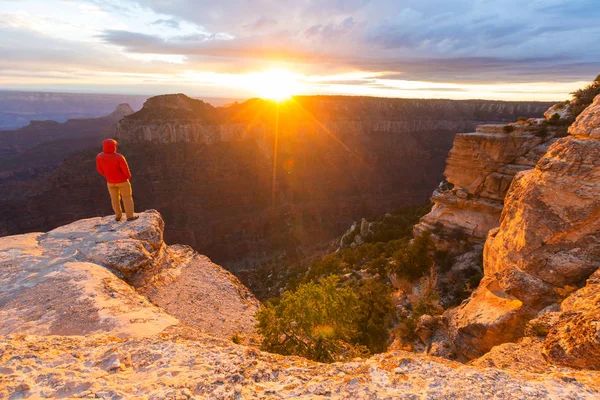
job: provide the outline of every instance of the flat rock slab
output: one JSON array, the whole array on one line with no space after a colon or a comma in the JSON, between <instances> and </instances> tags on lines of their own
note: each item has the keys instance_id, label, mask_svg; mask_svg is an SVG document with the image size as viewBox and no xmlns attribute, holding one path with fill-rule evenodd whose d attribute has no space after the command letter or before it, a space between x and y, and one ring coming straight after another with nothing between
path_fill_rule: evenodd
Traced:
<instances>
[{"instance_id":1,"label":"flat rock slab","mask_svg":"<svg viewBox=\"0 0 600 400\"><path fill-rule=\"evenodd\" d=\"M0 334L81 335L104 332L123 337L151 336L182 322L205 332L229 338L235 333L252 334L256 321L254 316L260 304L248 290L231 274L205 257L184 246L166 246L163 240L164 222L158 212L151 210L140 214L140 219L130 222L116 222L112 216L84 219L46 233L34 233L0 238Z\"/></svg>"},{"instance_id":2,"label":"flat rock slab","mask_svg":"<svg viewBox=\"0 0 600 400\"><path fill-rule=\"evenodd\" d=\"M138 399L278 399L282 398L305 399L583 399L597 399L600 394L600 373L557 369L545 374L472 367L406 352L393 352L344 363L323 364L296 357L287 357L260 352L252 348L205 336L199 336L190 340L170 334L171 328L159 336L124 340L104 335L81 338L53 337L0 337L0 372L0 398L82 397Z\"/></svg>"}]
</instances>

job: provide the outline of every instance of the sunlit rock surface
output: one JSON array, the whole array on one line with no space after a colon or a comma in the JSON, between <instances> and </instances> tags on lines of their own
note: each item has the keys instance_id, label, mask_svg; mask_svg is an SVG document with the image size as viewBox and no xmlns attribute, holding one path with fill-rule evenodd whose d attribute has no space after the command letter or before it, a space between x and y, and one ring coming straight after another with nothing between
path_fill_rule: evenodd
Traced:
<instances>
[{"instance_id":1,"label":"sunlit rock surface","mask_svg":"<svg viewBox=\"0 0 600 400\"><path fill-rule=\"evenodd\" d=\"M496 345L515 340L523 335L526 323L545 307L560 301L560 293L569 287L581 287L590 275L600 267L600 140L580 133L595 130L598 102L581 113L571 131L575 136L559 139L538 163L535 169L517 174L506 197L500 227L489 232L484 251L484 279L467 303L450 312L449 325L451 335L458 349L468 358L480 356ZM597 363L586 361L574 362L584 347L589 354L597 354L597 324L591 315L568 315L563 313L556 332L552 330L544 349L550 357L567 365L597 367ZM561 329L565 332L571 331L569 337L560 334Z\"/></svg>"},{"instance_id":2,"label":"sunlit rock surface","mask_svg":"<svg viewBox=\"0 0 600 400\"><path fill-rule=\"evenodd\" d=\"M532 168L554 140L550 137L542 137L538 132L543 128L543 119L530 119L521 123L502 125L483 125L478 127L476 132L456 135L444 174L447 181L436 190L431 198L434 203L432 211L422 218L421 222L415 228L416 235L426 230L433 232L439 246L452 248L458 234L464 236L473 242L483 242L491 229L498 226L505 196L516 174Z\"/></svg>"},{"instance_id":3,"label":"sunlit rock surface","mask_svg":"<svg viewBox=\"0 0 600 400\"><path fill-rule=\"evenodd\" d=\"M585 287L575 292L561 303L561 312L557 316L557 320L544 342L543 354L553 363L575 367L600 370L600 270L597 270L588 280Z\"/></svg>"},{"instance_id":4,"label":"sunlit rock surface","mask_svg":"<svg viewBox=\"0 0 600 400\"><path fill-rule=\"evenodd\" d=\"M574 123L569 128L570 135L588 137L594 139L600 139L600 95L594 99L592 105L588 106L584 112L579 115Z\"/></svg>"},{"instance_id":5,"label":"sunlit rock surface","mask_svg":"<svg viewBox=\"0 0 600 400\"><path fill-rule=\"evenodd\" d=\"M0 238L0 334L77 335L105 332L120 336L146 336L156 334L170 326L183 323L225 338L235 332L246 334L251 332L255 323L254 316L258 303L233 275L190 250L166 246L163 240L164 222L157 211L141 212L139 220L128 222L116 222L113 216L81 220L46 233L34 233Z\"/></svg>"},{"instance_id":6,"label":"sunlit rock surface","mask_svg":"<svg viewBox=\"0 0 600 400\"><path fill-rule=\"evenodd\" d=\"M102 335L86 337L0 337L0 372L0 398L79 397L149 399L256 399L279 398L308 399L509 399L521 398L550 399L598 399L600 385L600 374L592 372L580 372L567 369L555 369L549 373L541 374L518 370L511 371L465 366L457 363L401 351L388 353L344 363L322 364L295 357L278 356L203 335L192 335L185 331L169 328L163 334L149 338L123 339Z\"/></svg>"}]
</instances>

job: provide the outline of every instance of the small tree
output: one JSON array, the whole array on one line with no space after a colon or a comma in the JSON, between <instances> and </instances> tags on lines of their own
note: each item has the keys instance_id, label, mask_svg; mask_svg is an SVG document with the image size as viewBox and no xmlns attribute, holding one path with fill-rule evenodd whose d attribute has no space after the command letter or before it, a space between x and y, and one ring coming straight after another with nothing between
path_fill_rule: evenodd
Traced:
<instances>
[{"instance_id":1,"label":"small tree","mask_svg":"<svg viewBox=\"0 0 600 400\"><path fill-rule=\"evenodd\" d=\"M319 278L331 275L339 274L342 270L341 260L337 253L332 253L327 255L320 260L314 263L311 268L308 275L308 280L316 280Z\"/></svg>"},{"instance_id":2,"label":"small tree","mask_svg":"<svg viewBox=\"0 0 600 400\"><path fill-rule=\"evenodd\" d=\"M316 361L331 362L354 356L362 350L351 345L357 334L357 322L360 317L360 307L357 297L350 287L338 287L339 279L333 275L322 280L318 283L312 282L299 286L295 292L285 292L278 304L268 303L263 305L257 314L258 324L258 331L264 338L262 345L264 350L286 355L296 354Z\"/></svg>"},{"instance_id":3,"label":"small tree","mask_svg":"<svg viewBox=\"0 0 600 400\"><path fill-rule=\"evenodd\" d=\"M410 243L404 246L394 253L393 258L396 264L394 271L398 277L414 280L420 277L432 266L433 262L431 254L434 249L434 245L431 239L431 233L427 232L416 238Z\"/></svg>"},{"instance_id":4,"label":"small tree","mask_svg":"<svg viewBox=\"0 0 600 400\"><path fill-rule=\"evenodd\" d=\"M359 301L360 311L358 322L358 330L357 343L365 346L373 353L378 353L386 350L389 342L389 333L388 329L392 327L396 312L391 296L392 291L390 287L384 284L371 279L363 281L357 292Z\"/></svg>"}]
</instances>

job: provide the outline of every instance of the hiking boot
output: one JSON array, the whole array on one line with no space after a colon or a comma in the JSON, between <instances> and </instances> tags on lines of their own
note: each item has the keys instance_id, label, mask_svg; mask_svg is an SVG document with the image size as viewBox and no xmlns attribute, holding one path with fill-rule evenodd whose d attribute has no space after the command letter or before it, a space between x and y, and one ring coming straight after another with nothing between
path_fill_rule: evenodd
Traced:
<instances>
[{"instance_id":1,"label":"hiking boot","mask_svg":"<svg viewBox=\"0 0 600 400\"><path fill-rule=\"evenodd\" d=\"M131 221L139 219L139 215L134 215L133 217L129 218L127 218L127 221Z\"/></svg>"}]
</instances>

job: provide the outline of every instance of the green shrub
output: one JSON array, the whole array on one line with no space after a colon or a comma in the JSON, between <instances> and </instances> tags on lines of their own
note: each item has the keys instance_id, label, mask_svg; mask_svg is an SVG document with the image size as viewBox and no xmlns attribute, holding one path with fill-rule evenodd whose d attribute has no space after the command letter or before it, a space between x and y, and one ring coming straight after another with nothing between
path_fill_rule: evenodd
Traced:
<instances>
[{"instance_id":1,"label":"green shrub","mask_svg":"<svg viewBox=\"0 0 600 400\"><path fill-rule=\"evenodd\" d=\"M548 131L547 126L543 125L536 130L535 135L543 139L546 139L548 135Z\"/></svg>"},{"instance_id":2,"label":"green shrub","mask_svg":"<svg viewBox=\"0 0 600 400\"><path fill-rule=\"evenodd\" d=\"M520 116L522 117L518 117L517 120L519 122L524 122L528 120L528 117Z\"/></svg>"},{"instance_id":3,"label":"green shrub","mask_svg":"<svg viewBox=\"0 0 600 400\"><path fill-rule=\"evenodd\" d=\"M576 91L572 93L573 97L570 110L574 117L576 117L591 104L596 96L600 94L600 81L597 76L594 81L590 84L583 88Z\"/></svg>"},{"instance_id":4,"label":"green shrub","mask_svg":"<svg viewBox=\"0 0 600 400\"><path fill-rule=\"evenodd\" d=\"M433 260L430 254L434 249L434 245L431 239L431 233L427 232L416 238L410 243L402 247L394 253L393 258L395 262L395 266L394 271L398 277L413 280L419 278L428 270L432 267Z\"/></svg>"},{"instance_id":5,"label":"green shrub","mask_svg":"<svg viewBox=\"0 0 600 400\"><path fill-rule=\"evenodd\" d=\"M389 263L387 259L383 257L380 257L373 260L368 264L367 263L366 269L371 275L379 274L380 277L385 277L387 273L387 268Z\"/></svg>"},{"instance_id":6,"label":"green shrub","mask_svg":"<svg viewBox=\"0 0 600 400\"><path fill-rule=\"evenodd\" d=\"M339 252L339 256L343 262L353 267L357 265L359 263L360 259L360 258L357 252L350 248L345 248L347 249L344 249Z\"/></svg>"},{"instance_id":7,"label":"green shrub","mask_svg":"<svg viewBox=\"0 0 600 400\"><path fill-rule=\"evenodd\" d=\"M308 274L307 279L310 280L315 280L321 277L338 274L342 272L342 262L337 253L333 253L327 255L320 260L314 263L313 264Z\"/></svg>"},{"instance_id":8,"label":"green shrub","mask_svg":"<svg viewBox=\"0 0 600 400\"><path fill-rule=\"evenodd\" d=\"M364 346L369 349L371 353L378 353L386 350L389 343L389 330L392 326L396 312L391 296L392 289L388 286L372 279L361 281L361 286L357 289L357 294L360 309L358 322L357 326L358 330L358 334L356 338L356 343Z\"/></svg>"},{"instance_id":9,"label":"green shrub","mask_svg":"<svg viewBox=\"0 0 600 400\"><path fill-rule=\"evenodd\" d=\"M449 251L445 250L436 250L434 254L434 259L436 264L439 265L442 272L448 272L451 268L454 262L454 257Z\"/></svg>"},{"instance_id":10,"label":"green shrub","mask_svg":"<svg viewBox=\"0 0 600 400\"><path fill-rule=\"evenodd\" d=\"M437 276L432 268L427 276L422 277L420 283L421 289L416 298L411 301L412 305L412 313L408 316L401 317L397 326L393 331L393 335L399 338L405 343L409 343L417 339L415 332L419 318L423 315L440 315L444 310L439 303L439 295L435 289L437 281Z\"/></svg>"},{"instance_id":11,"label":"green shrub","mask_svg":"<svg viewBox=\"0 0 600 400\"><path fill-rule=\"evenodd\" d=\"M277 305L271 302L263 304L257 314L257 330L263 336L262 349L285 355L299 355L315 361L330 362L346 359L366 352L363 347L351 345L356 340L358 322L361 317L361 309L357 296L350 287L338 287L339 279L333 275L317 283L311 282L301 285L295 292L285 292Z\"/></svg>"}]
</instances>

